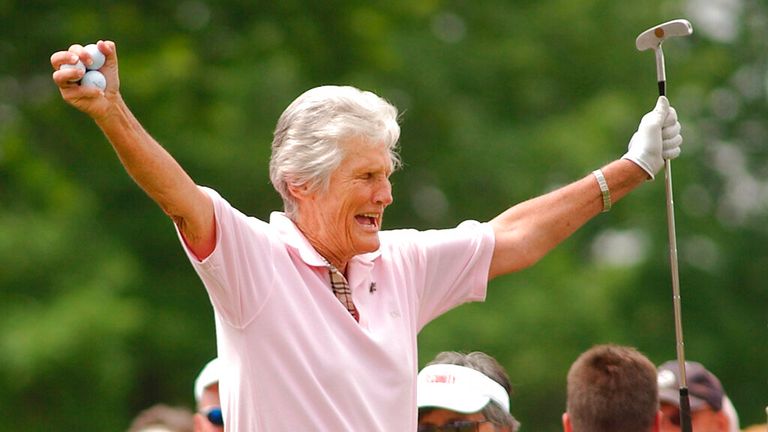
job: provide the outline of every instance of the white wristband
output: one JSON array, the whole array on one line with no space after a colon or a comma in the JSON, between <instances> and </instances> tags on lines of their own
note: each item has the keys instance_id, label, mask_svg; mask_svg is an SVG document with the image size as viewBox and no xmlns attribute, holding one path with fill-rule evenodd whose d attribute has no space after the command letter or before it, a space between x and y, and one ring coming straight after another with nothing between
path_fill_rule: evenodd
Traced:
<instances>
[{"instance_id":1,"label":"white wristband","mask_svg":"<svg viewBox=\"0 0 768 432\"><path fill-rule=\"evenodd\" d=\"M595 177L597 181L602 195L603 207L602 212L608 212L611 208L612 204L610 195L610 191L602 171L601 169L594 170L592 173Z\"/></svg>"}]
</instances>

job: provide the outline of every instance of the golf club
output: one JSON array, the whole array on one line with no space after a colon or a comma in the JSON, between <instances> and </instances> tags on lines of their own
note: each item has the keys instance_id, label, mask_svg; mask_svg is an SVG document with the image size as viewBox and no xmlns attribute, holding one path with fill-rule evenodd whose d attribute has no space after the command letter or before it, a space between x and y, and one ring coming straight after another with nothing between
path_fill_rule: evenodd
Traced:
<instances>
[{"instance_id":1,"label":"golf club","mask_svg":"<svg viewBox=\"0 0 768 432\"><path fill-rule=\"evenodd\" d=\"M680 416L681 432L691 432L691 421L690 402L688 394L682 326L677 251L672 184L671 160L665 160L665 171L666 201L670 259L670 265L672 276L673 298L677 358L679 366ZM666 96L666 79L664 59L662 44L667 38L692 35L693 30L689 21L682 19L677 19L660 24L649 29L640 34L636 40L636 46L638 50L643 51L650 49L654 49L656 61L659 96Z\"/></svg>"}]
</instances>

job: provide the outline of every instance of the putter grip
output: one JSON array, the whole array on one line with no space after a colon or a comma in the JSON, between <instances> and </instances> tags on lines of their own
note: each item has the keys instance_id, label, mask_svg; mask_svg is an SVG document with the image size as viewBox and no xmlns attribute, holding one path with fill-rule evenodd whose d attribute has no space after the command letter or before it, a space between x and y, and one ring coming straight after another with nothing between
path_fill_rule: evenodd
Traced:
<instances>
[{"instance_id":1,"label":"putter grip","mask_svg":"<svg viewBox=\"0 0 768 432\"><path fill-rule=\"evenodd\" d=\"M691 417L690 403L689 398L688 391L687 387L680 387L679 392L680 390L680 420L681 432L692 432Z\"/></svg>"},{"instance_id":2,"label":"putter grip","mask_svg":"<svg viewBox=\"0 0 768 432\"><path fill-rule=\"evenodd\" d=\"M666 96L666 81L658 81L659 96Z\"/></svg>"}]
</instances>

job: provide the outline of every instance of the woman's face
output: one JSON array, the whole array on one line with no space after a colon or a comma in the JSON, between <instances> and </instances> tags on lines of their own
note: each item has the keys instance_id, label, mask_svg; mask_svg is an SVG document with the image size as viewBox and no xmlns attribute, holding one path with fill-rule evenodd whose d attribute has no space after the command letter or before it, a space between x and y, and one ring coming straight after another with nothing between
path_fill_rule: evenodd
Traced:
<instances>
[{"instance_id":1,"label":"woman's face","mask_svg":"<svg viewBox=\"0 0 768 432\"><path fill-rule=\"evenodd\" d=\"M494 424L487 420L482 412L479 412L466 414L444 409L436 408L419 415L418 432L492 432L496 431Z\"/></svg>"},{"instance_id":2,"label":"woman's face","mask_svg":"<svg viewBox=\"0 0 768 432\"><path fill-rule=\"evenodd\" d=\"M345 144L345 157L337 169L331 174L329 190L303 194L299 193L299 227L318 251L334 265L344 264L355 255L376 251L379 246L378 234L381 228L384 210L393 201L391 184L389 178L393 170L390 154L383 145L367 143L363 140L353 140Z\"/></svg>"}]
</instances>

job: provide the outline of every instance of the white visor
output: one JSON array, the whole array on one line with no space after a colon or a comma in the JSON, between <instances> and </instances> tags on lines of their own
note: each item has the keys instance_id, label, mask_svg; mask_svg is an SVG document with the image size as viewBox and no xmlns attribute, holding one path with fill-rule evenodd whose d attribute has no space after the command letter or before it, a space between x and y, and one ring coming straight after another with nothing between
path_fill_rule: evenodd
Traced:
<instances>
[{"instance_id":1,"label":"white visor","mask_svg":"<svg viewBox=\"0 0 768 432\"><path fill-rule=\"evenodd\" d=\"M509 412L510 408L509 396L505 389L498 383L480 372L470 368L451 364L435 364L427 366L420 371L417 378L417 404L418 408L432 407L446 409L461 413L473 413L481 411L490 401L494 401L506 411Z\"/></svg>"},{"instance_id":2,"label":"white visor","mask_svg":"<svg viewBox=\"0 0 768 432\"><path fill-rule=\"evenodd\" d=\"M196 379L194 385L194 392L195 400L199 403L206 388L207 388L219 382L221 373L221 368L219 358L214 358L206 364Z\"/></svg>"}]
</instances>

